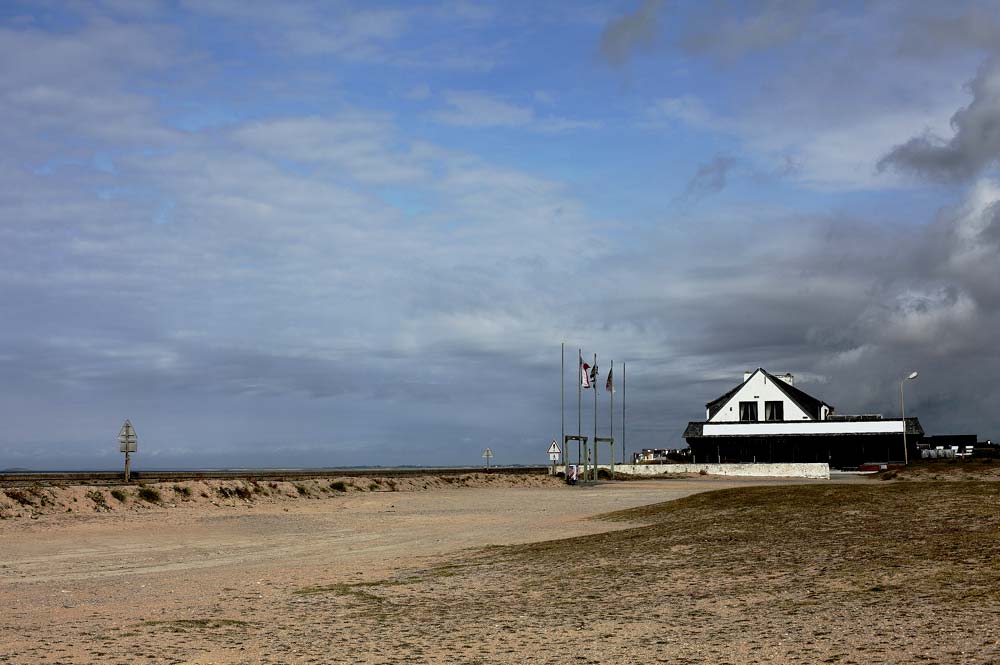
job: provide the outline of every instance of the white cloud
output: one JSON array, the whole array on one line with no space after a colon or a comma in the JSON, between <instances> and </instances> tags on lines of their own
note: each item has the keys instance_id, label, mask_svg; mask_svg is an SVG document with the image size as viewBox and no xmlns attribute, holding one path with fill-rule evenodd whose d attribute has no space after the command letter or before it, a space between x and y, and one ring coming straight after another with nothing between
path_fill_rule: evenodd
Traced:
<instances>
[{"instance_id":1,"label":"white cloud","mask_svg":"<svg viewBox=\"0 0 1000 665\"><path fill-rule=\"evenodd\" d=\"M364 182L392 183L419 180L427 176L427 172L418 159L408 154L405 146L401 144L389 117L370 113L348 112L330 117L290 118L257 122L236 128L233 132L235 142L273 158L331 167L342 171L345 176Z\"/></svg>"},{"instance_id":2,"label":"white cloud","mask_svg":"<svg viewBox=\"0 0 1000 665\"><path fill-rule=\"evenodd\" d=\"M740 141L747 155L756 161L760 168L769 172L781 172L804 185L820 189L867 189L902 186L906 181L894 174L878 172L877 165L887 148L931 127L946 127L955 96L943 95L932 106L920 109L883 107L849 111L819 124L816 119L819 109L789 108L778 114L773 106L787 102L772 99L743 108L739 114L730 116L714 111L701 99L693 95L661 99L639 125L659 131L667 119L702 131L732 136ZM795 164L791 171L785 167L789 164Z\"/></svg>"},{"instance_id":3,"label":"white cloud","mask_svg":"<svg viewBox=\"0 0 1000 665\"><path fill-rule=\"evenodd\" d=\"M458 91L449 91L443 96L448 108L434 113L432 117L439 122L455 126L481 128L497 127L518 128L547 133L558 133L583 129L593 129L599 126L597 122L572 119L554 116L539 117L532 107L516 105L496 96L480 92Z\"/></svg>"},{"instance_id":4,"label":"white cloud","mask_svg":"<svg viewBox=\"0 0 1000 665\"><path fill-rule=\"evenodd\" d=\"M649 100L639 112L641 123L655 129L672 124L738 140L746 158L764 173L783 173L798 184L821 190L880 189L913 185L894 173L880 172L878 165L887 152L917 135L949 136L949 123L955 110L968 102L968 93L962 85L982 54L974 42L933 55L933 63L899 47L923 10L906 11L901 5L885 4L859 11L780 2L750 5L732 16L719 14L708 5L686 12L679 10L675 20L685 27L679 46L690 54L713 56L691 61L686 71L701 74L680 76L678 92ZM747 55L763 51L767 57Z\"/></svg>"},{"instance_id":5,"label":"white cloud","mask_svg":"<svg viewBox=\"0 0 1000 665\"><path fill-rule=\"evenodd\" d=\"M655 103L652 111L647 117L652 126L662 126L661 122L663 118L680 121L686 124L699 129L709 129L725 131L731 131L734 127L734 122L726 119L710 111L702 100L694 95L688 94L677 97L664 98Z\"/></svg>"},{"instance_id":6,"label":"white cloud","mask_svg":"<svg viewBox=\"0 0 1000 665\"><path fill-rule=\"evenodd\" d=\"M443 96L450 109L434 113L434 118L442 123L470 127L522 127L533 122L535 118L534 112L531 108L515 105L491 95L478 92L469 92L449 91Z\"/></svg>"},{"instance_id":7,"label":"white cloud","mask_svg":"<svg viewBox=\"0 0 1000 665\"><path fill-rule=\"evenodd\" d=\"M311 58L333 56L343 61L412 67L476 71L488 70L497 64L503 46L486 42L476 29L488 24L484 18L490 14L459 3L453 6L416 9L405 5L400 8L372 8L365 4L292 2L276 4L247 3L236 0L185 0L184 5L192 13L221 18L231 24L244 26L247 38L272 51ZM420 26L434 25L449 36L431 44L414 44L406 39Z\"/></svg>"},{"instance_id":8,"label":"white cloud","mask_svg":"<svg viewBox=\"0 0 1000 665\"><path fill-rule=\"evenodd\" d=\"M276 47L307 55L334 54L350 59L381 61L387 58L387 47L405 32L410 20L406 11L383 9L365 9L350 11L341 6L287 2L277 5L240 2L235 0L185 0L184 4L189 11L221 17L229 21L254 26L252 36Z\"/></svg>"},{"instance_id":9,"label":"white cloud","mask_svg":"<svg viewBox=\"0 0 1000 665\"><path fill-rule=\"evenodd\" d=\"M343 463L349 447L360 446L357 463L389 462L391 442L417 434L406 462L461 459L451 440L528 437L549 427L558 398L551 382L559 341L629 363L637 418L650 441L679 435L680 426L749 365L762 364L826 383L819 395L847 409L882 409L900 368L918 359L922 378L958 395L935 422L999 424L984 405L992 387L969 392L966 377L1000 370L992 334L998 327L996 184L984 181L926 229L916 220L904 235L884 221L806 214L789 205L722 208L677 219L625 215L606 225L593 215L573 184L456 148L465 134L379 109L383 97L315 98L309 77L259 81L275 98L220 127L181 133L165 124L161 84L176 98L191 91L170 77L188 72L193 48L163 28L98 21L55 35L30 27L0 46L0 110L5 149L0 156L0 304L6 324L0 332L0 374L11 398L0 405L5 428L1 451L24 450L36 415L58 411L73 429L55 423L47 440L96 440L128 410L162 439L190 440L192 432L218 442L216 450L263 460L281 442L288 450L337 451L302 463ZM953 106L933 95L915 110L877 96L870 106L853 107L790 79L769 99L749 99L739 112L725 112L691 93L664 100L657 120L732 134L761 161L791 156L797 177L813 186L861 182L865 151ZM443 94L442 122L551 133L595 125L548 114L552 100L454 91ZM343 27L355 36L303 48L350 48L358 57L400 59L399 40L409 26L372 15ZM202 54L201 86L239 87L243 63L224 63L222 54ZM293 5L263 37L279 48L309 18ZM249 26L269 20L257 7L229 4L205 11L245 12ZM916 392L914 409L934 408ZM430 78L436 91L458 83Z\"/></svg>"},{"instance_id":10,"label":"white cloud","mask_svg":"<svg viewBox=\"0 0 1000 665\"><path fill-rule=\"evenodd\" d=\"M920 347L924 353L948 356L956 352L967 339L955 332L973 330L980 321L978 307L969 294L945 287L932 290L909 290L896 296L891 304L888 317L880 317L880 336L886 345L901 344Z\"/></svg>"}]
</instances>

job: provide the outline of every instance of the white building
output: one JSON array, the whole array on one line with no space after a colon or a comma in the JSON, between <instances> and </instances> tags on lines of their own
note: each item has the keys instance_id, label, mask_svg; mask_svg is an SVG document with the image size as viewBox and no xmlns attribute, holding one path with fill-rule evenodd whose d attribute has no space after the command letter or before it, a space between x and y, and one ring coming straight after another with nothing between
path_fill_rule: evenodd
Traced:
<instances>
[{"instance_id":1,"label":"white building","mask_svg":"<svg viewBox=\"0 0 1000 665\"><path fill-rule=\"evenodd\" d=\"M683 434L697 462L828 462L837 467L855 467L867 461L903 461L903 427L907 428L907 445L912 455L923 433L917 418L885 419L878 415L837 416L832 406L794 386L794 377L790 374L773 375L760 368L744 374L744 381L725 394L706 404L705 421L691 421Z\"/></svg>"}]
</instances>

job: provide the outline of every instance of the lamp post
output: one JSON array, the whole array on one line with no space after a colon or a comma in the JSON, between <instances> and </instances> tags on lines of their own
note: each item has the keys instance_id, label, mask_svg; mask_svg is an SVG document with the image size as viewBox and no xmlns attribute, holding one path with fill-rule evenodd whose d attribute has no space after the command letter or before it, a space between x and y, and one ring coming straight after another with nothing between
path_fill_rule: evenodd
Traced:
<instances>
[{"instance_id":1,"label":"lamp post","mask_svg":"<svg viewBox=\"0 0 1000 665\"><path fill-rule=\"evenodd\" d=\"M903 386L906 380L914 380L918 378L918 371L914 371L905 378L900 381L900 395L903 424L904 463L904 465L908 465L908 453L906 432L907 428L905 413L905 406Z\"/></svg>"}]
</instances>

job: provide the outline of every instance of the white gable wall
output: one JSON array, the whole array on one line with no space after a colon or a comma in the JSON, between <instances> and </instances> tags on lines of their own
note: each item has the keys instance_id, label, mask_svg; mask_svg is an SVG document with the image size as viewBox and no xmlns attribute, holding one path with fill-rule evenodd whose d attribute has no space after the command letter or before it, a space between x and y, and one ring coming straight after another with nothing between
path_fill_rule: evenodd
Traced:
<instances>
[{"instance_id":1,"label":"white gable wall","mask_svg":"<svg viewBox=\"0 0 1000 665\"><path fill-rule=\"evenodd\" d=\"M739 402L744 401L756 401L758 405L758 415L759 421L763 422L765 418L765 401L782 401L784 420L789 421L814 420L785 395L777 385L762 372L757 370L741 389L735 394L709 422L739 422Z\"/></svg>"}]
</instances>

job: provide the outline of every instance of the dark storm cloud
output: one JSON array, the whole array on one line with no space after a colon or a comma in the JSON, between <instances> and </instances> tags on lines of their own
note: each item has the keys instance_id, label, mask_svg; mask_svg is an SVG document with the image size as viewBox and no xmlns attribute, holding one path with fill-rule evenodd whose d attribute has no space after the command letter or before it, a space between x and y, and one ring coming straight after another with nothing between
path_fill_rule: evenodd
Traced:
<instances>
[{"instance_id":1,"label":"dark storm cloud","mask_svg":"<svg viewBox=\"0 0 1000 665\"><path fill-rule=\"evenodd\" d=\"M808 20L816 14L816 2L800 0L764 0L759 2L739 3L704 3L692 18L691 23L678 40L679 45L689 52L707 54L724 58L733 58L752 52L780 47L798 37L802 32Z\"/></svg>"},{"instance_id":2,"label":"dark storm cloud","mask_svg":"<svg viewBox=\"0 0 1000 665\"><path fill-rule=\"evenodd\" d=\"M142 463L147 466L234 464L293 464L460 463L476 465L481 446L493 445L504 451L507 463L535 457L538 438L513 436L522 426L532 431L549 431L557 400L551 366L558 347L548 349L544 365L525 355L443 349L410 354L326 350L291 354L280 349L224 348L205 340L139 340L122 338L83 341L52 340L4 344L0 367L6 384L19 386L25 401L11 392L0 406L0 416L6 424L0 439L0 457L7 465L50 466L57 459L91 468L108 456L108 444L122 419L131 417L145 442ZM19 412L35 403L40 394L49 413L44 430ZM511 387L501 399L497 386ZM545 416L539 422L539 405L544 405Z\"/></svg>"},{"instance_id":3,"label":"dark storm cloud","mask_svg":"<svg viewBox=\"0 0 1000 665\"><path fill-rule=\"evenodd\" d=\"M901 145L896 146L878 162L878 169L882 171L891 168L939 181L962 181L971 179L995 164L1000 155L1000 60L992 57L981 66L978 73L968 86L973 98L969 105L957 111L951 118L953 137L943 138L929 133L913 138Z\"/></svg>"},{"instance_id":4,"label":"dark storm cloud","mask_svg":"<svg viewBox=\"0 0 1000 665\"><path fill-rule=\"evenodd\" d=\"M705 240L694 245L667 239L650 250L662 262L679 262L679 255L691 256L683 268L657 276L657 269L647 265L646 274L667 290L659 297L632 301L626 311L612 301L600 305L644 330L643 335L660 339L662 352L646 357L632 356L632 376L644 387L634 389L636 417L670 428L680 426L679 421L702 418L702 405L738 383L744 370L760 367L796 373L798 385L836 406L840 412L898 414L898 381L916 368L920 373L920 383L907 386L908 403L930 432L976 431L984 437L996 433L1000 421L990 404L1000 393L992 379L1000 369L1000 354L991 338L1000 325L1000 311L995 304L1000 278L991 267L1000 264L996 225L999 190L986 184L969 192L962 203L941 211L933 225L920 227L840 216L748 219L742 228L707 221L698 227Z\"/></svg>"},{"instance_id":5,"label":"dark storm cloud","mask_svg":"<svg viewBox=\"0 0 1000 665\"><path fill-rule=\"evenodd\" d=\"M977 50L994 53L1000 46L1000 22L994 2L947 3L933 2L925 3L904 3L899 18L900 33L898 45L899 54L919 58L934 58Z\"/></svg>"},{"instance_id":6,"label":"dark storm cloud","mask_svg":"<svg viewBox=\"0 0 1000 665\"><path fill-rule=\"evenodd\" d=\"M492 351L475 345L472 340L458 340L439 345L429 344L418 354L389 349L332 344L317 348L288 348L283 346L222 344L215 340L164 337L151 330L124 329L116 336L105 330L105 336L73 337L42 335L32 339L22 337L6 340L0 364L5 381L40 392L47 390L80 390L112 401L142 394L199 396L204 399L281 398L332 401L345 397L435 405L462 398L485 399L494 391L489 380L516 382L518 376L550 370L533 355Z\"/></svg>"},{"instance_id":7,"label":"dark storm cloud","mask_svg":"<svg viewBox=\"0 0 1000 665\"><path fill-rule=\"evenodd\" d=\"M717 155L709 162L700 165L686 186L683 198L696 201L713 194L721 192L727 185L728 177L736 165L736 161L733 157L726 155Z\"/></svg>"},{"instance_id":8,"label":"dark storm cloud","mask_svg":"<svg viewBox=\"0 0 1000 665\"><path fill-rule=\"evenodd\" d=\"M921 266L922 270L961 294L966 294L982 312L1000 312L1000 279L995 268L1000 260L1000 201L996 200L998 193L986 184L979 184L971 195L982 197L983 201L974 210L948 211L940 215L928 228L913 258L915 264ZM989 327L979 328L979 342L988 347Z\"/></svg>"},{"instance_id":9,"label":"dark storm cloud","mask_svg":"<svg viewBox=\"0 0 1000 665\"><path fill-rule=\"evenodd\" d=\"M764 0L759 2L739 3L716 2L696 4L693 10L678 8L669 14L676 22L683 25L683 30L671 37L679 47L692 54L704 54L724 58L738 57L747 53L779 47L793 40L801 34L808 20L816 15L816 3L798 0ZM668 4L660 0L643 0L642 4L633 12L609 21L602 34L600 45L602 55L613 65L623 65L637 52L650 49L663 37L664 27L660 21L667 13Z\"/></svg>"},{"instance_id":10,"label":"dark storm cloud","mask_svg":"<svg viewBox=\"0 0 1000 665\"><path fill-rule=\"evenodd\" d=\"M625 64L635 52L649 49L656 43L660 33L659 13L664 4L663 0L642 0L640 6L633 12L609 21L601 36L600 51L610 64L619 65Z\"/></svg>"}]
</instances>

